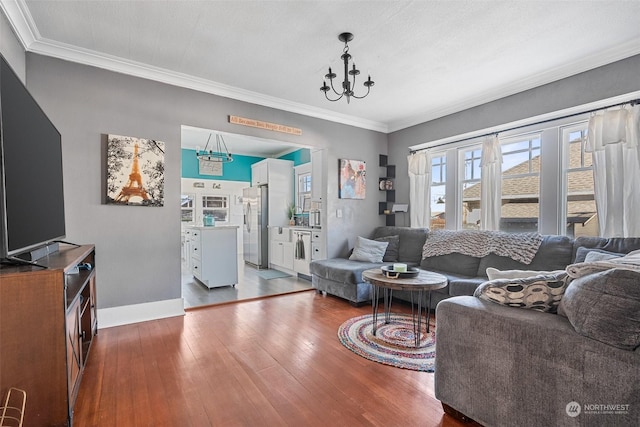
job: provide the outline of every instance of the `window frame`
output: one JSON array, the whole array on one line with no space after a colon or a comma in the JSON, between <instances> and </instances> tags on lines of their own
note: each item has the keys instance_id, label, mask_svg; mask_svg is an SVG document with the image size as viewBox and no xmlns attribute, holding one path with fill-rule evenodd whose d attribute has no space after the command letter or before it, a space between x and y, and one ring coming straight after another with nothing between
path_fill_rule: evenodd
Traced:
<instances>
[{"instance_id":1,"label":"window frame","mask_svg":"<svg viewBox=\"0 0 640 427\"><path fill-rule=\"evenodd\" d=\"M457 137L451 137L440 140L409 147L413 150L427 150L435 156L446 153L447 161L446 203L445 207L446 219L446 229L453 230L458 230L462 229L463 214L461 209L463 197L461 181L464 177L464 159L460 153L482 145L486 135L498 133L501 141L528 134L540 134L540 165L539 174L540 184L538 232L542 234L550 234L567 235L564 184L564 160L567 154L563 152L561 129L589 121L589 112L556 119L551 119L530 125L525 124L502 132L495 128L478 131L475 136L463 135L459 141L455 141Z\"/></svg>"}]
</instances>

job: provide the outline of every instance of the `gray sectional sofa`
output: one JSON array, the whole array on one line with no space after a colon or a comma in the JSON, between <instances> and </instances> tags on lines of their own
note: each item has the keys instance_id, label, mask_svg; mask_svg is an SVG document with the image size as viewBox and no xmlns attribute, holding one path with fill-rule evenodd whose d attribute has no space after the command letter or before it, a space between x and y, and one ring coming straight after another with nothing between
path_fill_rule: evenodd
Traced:
<instances>
[{"instance_id":1,"label":"gray sectional sofa","mask_svg":"<svg viewBox=\"0 0 640 427\"><path fill-rule=\"evenodd\" d=\"M310 266L312 283L318 292L323 292L346 299L355 305L371 301L370 293L371 285L362 281L362 272L368 269L375 268L385 265L393 264L393 262L372 263L360 261L354 261L347 258L335 258L323 260L313 261ZM423 246L428 233L427 229L385 226L376 228L370 237L366 238L377 239L392 236L399 236L398 258L396 262L406 263L408 266L415 267L420 265Z\"/></svg>"},{"instance_id":2,"label":"gray sectional sofa","mask_svg":"<svg viewBox=\"0 0 640 427\"><path fill-rule=\"evenodd\" d=\"M640 271L613 269L599 273L589 274L569 282L556 314L505 306L471 296L457 296L441 302L436 309L437 326L436 330L437 352L435 368L435 394L447 412L459 417L470 418L486 426L640 426L640 297ZM608 239L579 237L573 243L572 260L585 248L595 248L618 253L627 253L640 248L640 238L616 238Z\"/></svg>"},{"instance_id":3,"label":"gray sectional sofa","mask_svg":"<svg viewBox=\"0 0 640 427\"><path fill-rule=\"evenodd\" d=\"M487 280L486 269L490 267L501 269L555 270L562 269L572 262L575 252L573 239L565 236L544 236L538 252L531 263L527 265L511 259L491 254L481 258L455 253L422 259L422 249L429 234L428 229L416 229L405 227L377 227L369 238L373 239L396 235L400 237L398 262L443 274L449 279L448 287L432 292L432 309L438 302L451 296L472 295L477 287ZM350 260L346 258L334 258L312 262L310 268L313 286L319 291L343 298L354 304L358 304L370 301L370 285L362 281L362 271L391 263L370 263ZM402 292L394 292L394 297L410 302L410 295Z\"/></svg>"},{"instance_id":4,"label":"gray sectional sofa","mask_svg":"<svg viewBox=\"0 0 640 427\"><path fill-rule=\"evenodd\" d=\"M433 292L432 305L436 306L436 330L437 352L435 367L435 394L448 413L461 418L472 419L486 426L640 426L640 279L640 272L616 269L579 278L569 283L560 302L559 314L507 306L472 296L479 286L487 281L486 268L492 267L502 270L562 270L583 257L588 250L624 253L640 249L640 238L597 238L587 237L545 236L530 265L492 254L476 257L454 253L422 259L422 249L429 230L398 227L378 227L370 238L399 235L399 261L447 275L450 283L446 288ZM346 299L353 303L369 301L369 285L362 282L362 271L382 265L342 259L315 261L310 265L314 288ZM406 298L400 293L394 292L394 297Z\"/></svg>"}]
</instances>

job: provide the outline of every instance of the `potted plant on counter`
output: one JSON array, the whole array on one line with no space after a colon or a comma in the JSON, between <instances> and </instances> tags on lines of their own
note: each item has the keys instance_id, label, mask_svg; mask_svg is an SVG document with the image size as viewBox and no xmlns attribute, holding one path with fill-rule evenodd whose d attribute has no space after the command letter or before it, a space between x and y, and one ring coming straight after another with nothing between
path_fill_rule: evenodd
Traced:
<instances>
[{"instance_id":1,"label":"potted plant on counter","mask_svg":"<svg viewBox=\"0 0 640 427\"><path fill-rule=\"evenodd\" d=\"M287 208L289 221L289 225L295 225L295 221L294 217L295 213L295 205L294 203L290 203Z\"/></svg>"}]
</instances>

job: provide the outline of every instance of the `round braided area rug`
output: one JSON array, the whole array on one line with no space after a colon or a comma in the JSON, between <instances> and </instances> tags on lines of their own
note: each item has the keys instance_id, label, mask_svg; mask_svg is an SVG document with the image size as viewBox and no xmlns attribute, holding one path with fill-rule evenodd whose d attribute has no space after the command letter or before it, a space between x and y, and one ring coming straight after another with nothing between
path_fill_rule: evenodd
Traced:
<instances>
[{"instance_id":1,"label":"round braided area rug","mask_svg":"<svg viewBox=\"0 0 640 427\"><path fill-rule=\"evenodd\" d=\"M367 359L377 362L401 368L420 371L433 372L435 359L435 328L431 327L430 332L426 334L426 326L423 321L420 346L416 349L414 341L413 323L411 315L399 314L390 314L390 324L384 324L384 314L378 316L378 327L375 337L372 333L373 316L369 314L352 318L343 323L338 330L338 336L342 344L355 353Z\"/></svg>"}]
</instances>

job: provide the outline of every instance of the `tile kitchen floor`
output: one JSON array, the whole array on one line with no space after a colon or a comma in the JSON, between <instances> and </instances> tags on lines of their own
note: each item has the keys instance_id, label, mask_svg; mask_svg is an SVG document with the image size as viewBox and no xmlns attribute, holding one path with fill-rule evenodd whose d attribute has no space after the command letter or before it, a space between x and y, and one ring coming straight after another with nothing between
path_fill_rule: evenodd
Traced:
<instances>
[{"instance_id":1,"label":"tile kitchen floor","mask_svg":"<svg viewBox=\"0 0 640 427\"><path fill-rule=\"evenodd\" d=\"M234 287L230 286L209 289L194 278L183 264L182 271L182 293L185 309L229 302L252 299L263 297L310 290L313 286L309 280L292 276L267 280L260 277L256 268L245 264L241 254L238 258L239 273L238 282Z\"/></svg>"}]
</instances>

